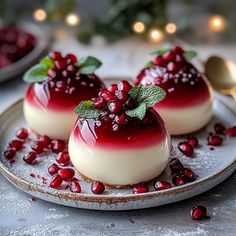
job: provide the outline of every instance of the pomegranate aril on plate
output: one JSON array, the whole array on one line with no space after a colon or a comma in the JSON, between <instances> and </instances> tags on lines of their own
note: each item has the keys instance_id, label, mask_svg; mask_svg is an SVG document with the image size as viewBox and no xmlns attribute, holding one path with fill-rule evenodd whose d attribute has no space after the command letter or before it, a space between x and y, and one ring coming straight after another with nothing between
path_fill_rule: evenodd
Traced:
<instances>
[{"instance_id":1,"label":"pomegranate aril on plate","mask_svg":"<svg viewBox=\"0 0 236 236\"><path fill-rule=\"evenodd\" d=\"M136 185L133 189L133 194L139 194L149 192L149 188L148 185L144 184L140 184Z\"/></svg>"},{"instance_id":2,"label":"pomegranate aril on plate","mask_svg":"<svg viewBox=\"0 0 236 236\"><path fill-rule=\"evenodd\" d=\"M43 151L44 146L42 142L40 141L31 141L30 143L31 149L37 153L38 154L42 153Z\"/></svg>"},{"instance_id":3,"label":"pomegranate aril on plate","mask_svg":"<svg viewBox=\"0 0 236 236\"><path fill-rule=\"evenodd\" d=\"M52 180L50 183L50 187L53 188L57 188L61 185L63 180L61 176L60 175L56 175Z\"/></svg>"},{"instance_id":4,"label":"pomegranate aril on plate","mask_svg":"<svg viewBox=\"0 0 236 236\"><path fill-rule=\"evenodd\" d=\"M50 143L51 143L51 139L46 135L45 135L41 137L39 141L41 141L44 147L45 148L49 147Z\"/></svg>"},{"instance_id":5,"label":"pomegranate aril on plate","mask_svg":"<svg viewBox=\"0 0 236 236\"><path fill-rule=\"evenodd\" d=\"M72 179L75 174L75 171L73 169L69 168L63 168L65 169L60 169L58 172L58 173L62 178L62 179L67 181Z\"/></svg>"},{"instance_id":6,"label":"pomegranate aril on plate","mask_svg":"<svg viewBox=\"0 0 236 236\"><path fill-rule=\"evenodd\" d=\"M231 137L235 137L236 135L236 126L232 126L234 127L230 127L226 129L225 134Z\"/></svg>"},{"instance_id":7,"label":"pomegranate aril on plate","mask_svg":"<svg viewBox=\"0 0 236 236\"><path fill-rule=\"evenodd\" d=\"M181 172L182 177L184 177L184 178L187 182L191 182L195 181L197 177L193 171L191 169L187 168L183 168Z\"/></svg>"},{"instance_id":8,"label":"pomegranate aril on plate","mask_svg":"<svg viewBox=\"0 0 236 236\"><path fill-rule=\"evenodd\" d=\"M27 164L31 164L35 161L37 157L37 153L35 152L30 152L24 156L23 159Z\"/></svg>"},{"instance_id":9,"label":"pomegranate aril on plate","mask_svg":"<svg viewBox=\"0 0 236 236\"><path fill-rule=\"evenodd\" d=\"M220 136L214 135L210 135L208 138L208 145L217 146L218 146L222 145L223 141L223 140Z\"/></svg>"},{"instance_id":10,"label":"pomegranate aril on plate","mask_svg":"<svg viewBox=\"0 0 236 236\"><path fill-rule=\"evenodd\" d=\"M10 140L9 147L14 148L15 148L16 151L20 150L22 147L24 143L23 141L19 140L12 140L11 142Z\"/></svg>"},{"instance_id":11,"label":"pomegranate aril on plate","mask_svg":"<svg viewBox=\"0 0 236 236\"><path fill-rule=\"evenodd\" d=\"M55 163L54 163L48 168L48 172L50 175L54 175L57 174L59 169L60 169L58 165Z\"/></svg>"},{"instance_id":12,"label":"pomegranate aril on plate","mask_svg":"<svg viewBox=\"0 0 236 236\"><path fill-rule=\"evenodd\" d=\"M196 206L191 209L190 214L193 220L201 220L207 217L207 211L206 207L202 206Z\"/></svg>"},{"instance_id":13,"label":"pomegranate aril on plate","mask_svg":"<svg viewBox=\"0 0 236 236\"><path fill-rule=\"evenodd\" d=\"M198 145L198 139L197 138L192 136L193 137L189 137L188 140L188 142L191 146L192 144L192 147L196 148Z\"/></svg>"},{"instance_id":14,"label":"pomegranate aril on plate","mask_svg":"<svg viewBox=\"0 0 236 236\"><path fill-rule=\"evenodd\" d=\"M178 145L178 149L185 155L189 157L190 157L192 156L194 151L192 145L187 142L180 142Z\"/></svg>"},{"instance_id":15,"label":"pomegranate aril on plate","mask_svg":"<svg viewBox=\"0 0 236 236\"><path fill-rule=\"evenodd\" d=\"M69 164L70 156L69 158L69 153L65 151L66 152L60 152L57 157L56 161L61 165L64 165L65 166Z\"/></svg>"},{"instance_id":16,"label":"pomegranate aril on plate","mask_svg":"<svg viewBox=\"0 0 236 236\"><path fill-rule=\"evenodd\" d=\"M27 129L23 128L19 129L16 133L17 138L22 139L26 139L27 138L29 134Z\"/></svg>"},{"instance_id":17,"label":"pomegranate aril on plate","mask_svg":"<svg viewBox=\"0 0 236 236\"><path fill-rule=\"evenodd\" d=\"M121 112L122 108L122 106L119 101L109 101L107 105L108 108L111 113L117 114L117 113Z\"/></svg>"},{"instance_id":18,"label":"pomegranate aril on plate","mask_svg":"<svg viewBox=\"0 0 236 236\"><path fill-rule=\"evenodd\" d=\"M214 126L215 132L218 134L224 134L226 128L225 127L222 123L216 123Z\"/></svg>"},{"instance_id":19,"label":"pomegranate aril on plate","mask_svg":"<svg viewBox=\"0 0 236 236\"><path fill-rule=\"evenodd\" d=\"M4 156L8 159L12 159L16 154L16 149L14 148L7 148L4 152Z\"/></svg>"},{"instance_id":20,"label":"pomegranate aril on plate","mask_svg":"<svg viewBox=\"0 0 236 236\"><path fill-rule=\"evenodd\" d=\"M187 182L185 178L186 177L184 177L181 175L175 175L172 179L172 183L176 186L180 186L186 184Z\"/></svg>"},{"instance_id":21,"label":"pomegranate aril on plate","mask_svg":"<svg viewBox=\"0 0 236 236\"><path fill-rule=\"evenodd\" d=\"M81 191L81 187L78 181L72 181L70 188L70 191L76 193L80 193Z\"/></svg>"},{"instance_id":22,"label":"pomegranate aril on plate","mask_svg":"<svg viewBox=\"0 0 236 236\"><path fill-rule=\"evenodd\" d=\"M56 153L62 152L64 149L65 148L65 144L63 140L52 140L51 143L51 150Z\"/></svg>"},{"instance_id":23,"label":"pomegranate aril on plate","mask_svg":"<svg viewBox=\"0 0 236 236\"><path fill-rule=\"evenodd\" d=\"M99 181L94 181L91 186L91 191L95 194L101 194L105 191L105 187L103 183Z\"/></svg>"},{"instance_id":24,"label":"pomegranate aril on plate","mask_svg":"<svg viewBox=\"0 0 236 236\"><path fill-rule=\"evenodd\" d=\"M178 158L172 158L169 163L170 168L172 173L179 174L177 173L181 173L179 172L184 168L183 165Z\"/></svg>"},{"instance_id":25,"label":"pomegranate aril on plate","mask_svg":"<svg viewBox=\"0 0 236 236\"><path fill-rule=\"evenodd\" d=\"M156 191L158 191L168 189L172 187L172 185L168 182L160 180L156 180L158 181L154 182L154 187Z\"/></svg>"}]
</instances>

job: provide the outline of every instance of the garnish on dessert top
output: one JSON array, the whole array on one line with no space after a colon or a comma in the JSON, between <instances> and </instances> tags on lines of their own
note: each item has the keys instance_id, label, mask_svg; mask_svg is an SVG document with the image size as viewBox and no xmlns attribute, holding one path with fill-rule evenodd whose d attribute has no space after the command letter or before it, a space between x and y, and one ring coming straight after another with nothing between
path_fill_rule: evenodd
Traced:
<instances>
[{"instance_id":1,"label":"garnish on dessert top","mask_svg":"<svg viewBox=\"0 0 236 236\"><path fill-rule=\"evenodd\" d=\"M99 60L95 58L90 56L77 59L77 57L72 54L67 54L64 58L60 52L51 52L48 56L44 58L37 64L32 67L25 73L24 77L24 81L29 83L33 83L42 82L50 78L59 77L67 77L69 74L71 77L76 76L76 73L85 74L93 74L97 68L98 68L103 64Z\"/></svg>"},{"instance_id":2,"label":"garnish on dessert top","mask_svg":"<svg viewBox=\"0 0 236 236\"><path fill-rule=\"evenodd\" d=\"M117 124L121 124L126 122L126 116L135 117L141 120L145 117L146 112L148 108L153 106L157 103L164 99L165 95L165 91L157 86L147 86L141 85L135 88L126 81L122 81L117 84L113 84L107 89L100 91L97 98L93 98L92 100L84 101L80 102L78 106L76 107L75 112L81 118L86 118L88 119L111 114L113 115L112 117Z\"/></svg>"}]
</instances>

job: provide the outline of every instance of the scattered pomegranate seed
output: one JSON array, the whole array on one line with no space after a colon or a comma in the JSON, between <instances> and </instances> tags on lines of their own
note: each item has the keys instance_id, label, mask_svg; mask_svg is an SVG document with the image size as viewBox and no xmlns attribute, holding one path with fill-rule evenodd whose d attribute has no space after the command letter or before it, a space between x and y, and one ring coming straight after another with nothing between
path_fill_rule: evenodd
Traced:
<instances>
[{"instance_id":1,"label":"scattered pomegranate seed","mask_svg":"<svg viewBox=\"0 0 236 236\"><path fill-rule=\"evenodd\" d=\"M95 98L93 101L93 104L95 108L99 109L105 106L106 104L105 100L103 98L97 97L99 98Z\"/></svg>"},{"instance_id":2,"label":"scattered pomegranate seed","mask_svg":"<svg viewBox=\"0 0 236 236\"><path fill-rule=\"evenodd\" d=\"M140 185L136 185L133 189L133 194L139 194L149 192L149 188L148 185L144 184L138 184Z\"/></svg>"},{"instance_id":3,"label":"scattered pomegranate seed","mask_svg":"<svg viewBox=\"0 0 236 236\"><path fill-rule=\"evenodd\" d=\"M9 143L9 147L14 148L15 148L16 151L20 150L22 147L24 143L23 141L19 140L13 140Z\"/></svg>"},{"instance_id":4,"label":"scattered pomegranate seed","mask_svg":"<svg viewBox=\"0 0 236 236\"><path fill-rule=\"evenodd\" d=\"M11 168L15 162L14 158L13 160L12 158L10 161L9 159L9 164Z\"/></svg>"},{"instance_id":5,"label":"scattered pomegranate seed","mask_svg":"<svg viewBox=\"0 0 236 236\"><path fill-rule=\"evenodd\" d=\"M122 81L121 81L116 85L118 86L118 90L125 91L128 93L132 88L133 86L129 84L129 82L124 80Z\"/></svg>"},{"instance_id":6,"label":"scattered pomegranate seed","mask_svg":"<svg viewBox=\"0 0 236 236\"><path fill-rule=\"evenodd\" d=\"M234 127L230 127L226 129L225 134L231 137L235 137L236 135L236 126L232 126Z\"/></svg>"},{"instance_id":7,"label":"scattered pomegranate seed","mask_svg":"<svg viewBox=\"0 0 236 236\"><path fill-rule=\"evenodd\" d=\"M37 153L38 154L42 153L43 151L44 146L43 142L39 141L31 141L30 143L31 149Z\"/></svg>"},{"instance_id":8,"label":"scattered pomegranate seed","mask_svg":"<svg viewBox=\"0 0 236 236\"><path fill-rule=\"evenodd\" d=\"M192 147L196 148L198 145L198 139L195 137L190 137L188 138L188 142L191 146L192 144Z\"/></svg>"},{"instance_id":9,"label":"scattered pomegranate seed","mask_svg":"<svg viewBox=\"0 0 236 236\"><path fill-rule=\"evenodd\" d=\"M41 137L39 141L41 141L44 147L45 148L49 147L50 143L51 143L51 139L46 135L45 135Z\"/></svg>"},{"instance_id":10,"label":"scattered pomegranate seed","mask_svg":"<svg viewBox=\"0 0 236 236\"><path fill-rule=\"evenodd\" d=\"M191 157L193 154L193 150L194 152L192 145L191 145L187 142L180 142L178 145L179 150L185 155L189 157Z\"/></svg>"},{"instance_id":11,"label":"scattered pomegranate seed","mask_svg":"<svg viewBox=\"0 0 236 236\"><path fill-rule=\"evenodd\" d=\"M58 173L62 178L62 179L67 181L72 179L72 178L75 174L74 170L70 168L65 168L63 169L59 169Z\"/></svg>"},{"instance_id":12,"label":"scattered pomegranate seed","mask_svg":"<svg viewBox=\"0 0 236 236\"><path fill-rule=\"evenodd\" d=\"M37 157L37 156L36 152L29 152L28 154L23 157L23 160L28 164L32 164L35 160Z\"/></svg>"},{"instance_id":13,"label":"scattered pomegranate seed","mask_svg":"<svg viewBox=\"0 0 236 236\"><path fill-rule=\"evenodd\" d=\"M34 203L36 200L36 199L37 198L33 197L31 198Z\"/></svg>"},{"instance_id":14,"label":"scattered pomegranate seed","mask_svg":"<svg viewBox=\"0 0 236 236\"><path fill-rule=\"evenodd\" d=\"M81 191L81 187L78 181L74 181L71 183L70 190L70 191L76 193L80 193Z\"/></svg>"},{"instance_id":15,"label":"scattered pomegranate seed","mask_svg":"<svg viewBox=\"0 0 236 236\"><path fill-rule=\"evenodd\" d=\"M26 139L27 138L29 134L27 129L23 128L22 128L18 130L16 134L17 138L22 139Z\"/></svg>"},{"instance_id":16,"label":"scattered pomegranate seed","mask_svg":"<svg viewBox=\"0 0 236 236\"><path fill-rule=\"evenodd\" d=\"M48 169L48 173L53 176L53 175L57 174L59 169L60 169L58 165L55 163L53 163Z\"/></svg>"},{"instance_id":17,"label":"scattered pomegranate seed","mask_svg":"<svg viewBox=\"0 0 236 236\"><path fill-rule=\"evenodd\" d=\"M172 187L172 185L168 182L159 180L154 183L154 187L156 190L157 191L168 189Z\"/></svg>"},{"instance_id":18,"label":"scattered pomegranate seed","mask_svg":"<svg viewBox=\"0 0 236 236\"><path fill-rule=\"evenodd\" d=\"M33 173L30 173L30 176L34 178L37 176Z\"/></svg>"},{"instance_id":19,"label":"scattered pomegranate seed","mask_svg":"<svg viewBox=\"0 0 236 236\"><path fill-rule=\"evenodd\" d=\"M57 157L56 161L61 165L66 166L68 165L70 160L69 153L66 151L62 152L60 152L57 156Z\"/></svg>"},{"instance_id":20,"label":"scattered pomegranate seed","mask_svg":"<svg viewBox=\"0 0 236 236\"><path fill-rule=\"evenodd\" d=\"M110 110L110 112L115 114L119 113L122 109L122 106L119 101L109 101L107 105L109 110Z\"/></svg>"},{"instance_id":21,"label":"scattered pomegranate seed","mask_svg":"<svg viewBox=\"0 0 236 236\"><path fill-rule=\"evenodd\" d=\"M113 84L109 86L108 91L113 92L111 93L115 93L116 90L118 90L118 86L115 84Z\"/></svg>"},{"instance_id":22,"label":"scattered pomegranate seed","mask_svg":"<svg viewBox=\"0 0 236 236\"><path fill-rule=\"evenodd\" d=\"M95 194L101 194L105 191L105 187L104 184L99 181L96 181L92 183L91 187L91 191Z\"/></svg>"},{"instance_id":23,"label":"scattered pomegranate seed","mask_svg":"<svg viewBox=\"0 0 236 236\"><path fill-rule=\"evenodd\" d=\"M169 165L172 172L173 173L177 174L181 172L180 171L184 168L183 165L178 158L174 158L170 160Z\"/></svg>"},{"instance_id":24,"label":"scattered pomegranate seed","mask_svg":"<svg viewBox=\"0 0 236 236\"><path fill-rule=\"evenodd\" d=\"M51 150L56 153L62 152L64 149L65 148L65 144L63 140L52 140L51 143Z\"/></svg>"},{"instance_id":25,"label":"scattered pomegranate seed","mask_svg":"<svg viewBox=\"0 0 236 236\"><path fill-rule=\"evenodd\" d=\"M217 146L218 146L222 145L223 141L223 140L220 136L214 135L210 136L208 138L208 145Z\"/></svg>"},{"instance_id":26,"label":"scattered pomegranate seed","mask_svg":"<svg viewBox=\"0 0 236 236\"><path fill-rule=\"evenodd\" d=\"M193 171L191 169L187 168L183 168L181 172L181 175L185 178L187 182L191 182L195 181L197 177Z\"/></svg>"},{"instance_id":27,"label":"scattered pomegranate seed","mask_svg":"<svg viewBox=\"0 0 236 236\"><path fill-rule=\"evenodd\" d=\"M63 180L61 176L57 175L52 179L52 180L50 184L50 187L53 188L57 188L61 185Z\"/></svg>"},{"instance_id":28,"label":"scattered pomegranate seed","mask_svg":"<svg viewBox=\"0 0 236 236\"><path fill-rule=\"evenodd\" d=\"M12 159L16 154L16 149L14 148L7 148L4 152L4 156L8 159Z\"/></svg>"},{"instance_id":29,"label":"scattered pomegranate seed","mask_svg":"<svg viewBox=\"0 0 236 236\"><path fill-rule=\"evenodd\" d=\"M191 209L190 214L193 220L201 220L207 217L207 211L206 207L202 206L196 206Z\"/></svg>"},{"instance_id":30,"label":"scattered pomegranate seed","mask_svg":"<svg viewBox=\"0 0 236 236\"><path fill-rule=\"evenodd\" d=\"M186 184L187 183L184 177L183 176L175 175L172 179L172 183L176 186L180 186Z\"/></svg>"},{"instance_id":31,"label":"scattered pomegranate seed","mask_svg":"<svg viewBox=\"0 0 236 236\"><path fill-rule=\"evenodd\" d=\"M226 129L224 125L220 123L216 123L214 126L215 132L219 134L224 134L225 130Z\"/></svg>"}]
</instances>

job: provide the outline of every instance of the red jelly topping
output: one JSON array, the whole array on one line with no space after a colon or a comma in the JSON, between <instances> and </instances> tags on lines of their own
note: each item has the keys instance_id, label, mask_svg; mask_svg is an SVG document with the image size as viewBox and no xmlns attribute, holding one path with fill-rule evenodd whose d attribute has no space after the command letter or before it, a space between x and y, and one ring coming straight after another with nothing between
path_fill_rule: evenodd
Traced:
<instances>
[{"instance_id":1,"label":"red jelly topping","mask_svg":"<svg viewBox=\"0 0 236 236\"><path fill-rule=\"evenodd\" d=\"M156 85L164 89L166 93L166 98L155 106L157 108L169 108L188 107L200 104L204 102L210 98L210 92L207 84L203 76L190 62L186 61L183 55L183 51L173 49L172 51L162 56L157 56L152 63L154 65L143 69L137 77L135 84L138 85L141 83L145 85Z\"/></svg>"}]
</instances>

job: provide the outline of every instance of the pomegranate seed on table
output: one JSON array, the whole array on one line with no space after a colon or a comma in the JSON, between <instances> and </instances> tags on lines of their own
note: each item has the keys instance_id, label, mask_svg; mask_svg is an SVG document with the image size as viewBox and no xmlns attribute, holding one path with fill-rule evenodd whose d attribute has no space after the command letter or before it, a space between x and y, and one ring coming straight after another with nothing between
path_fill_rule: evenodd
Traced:
<instances>
[{"instance_id":1,"label":"pomegranate seed on table","mask_svg":"<svg viewBox=\"0 0 236 236\"><path fill-rule=\"evenodd\" d=\"M230 127L226 129L225 134L231 137L235 137L236 135L236 126L232 126L234 127Z\"/></svg>"},{"instance_id":2,"label":"pomegranate seed on table","mask_svg":"<svg viewBox=\"0 0 236 236\"><path fill-rule=\"evenodd\" d=\"M120 102L118 101L109 101L107 105L109 110L111 113L116 114L120 112L121 112L122 108L122 106Z\"/></svg>"},{"instance_id":3,"label":"pomegranate seed on table","mask_svg":"<svg viewBox=\"0 0 236 236\"><path fill-rule=\"evenodd\" d=\"M67 181L72 179L75 174L75 171L73 169L69 168L65 168L63 169L59 169L58 173L62 178L62 179Z\"/></svg>"},{"instance_id":4,"label":"pomegranate seed on table","mask_svg":"<svg viewBox=\"0 0 236 236\"><path fill-rule=\"evenodd\" d=\"M14 148L7 148L4 152L4 156L8 159L12 159L16 154L16 149Z\"/></svg>"},{"instance_id":5,"label":"pomegranate seed on table","mask_svg":"<svg viewBox=\"0 0 236 236\"><path fill-rule=\"evenodd\" d=\"M192 147L196 148L198 145L198 139L195 137L190 137L188 138L188 142L191 146L192 144Z\"/></svg>"},{"instance_id":6,"label":"pomegranate seed on table","mask_svg":"<svg viewBox=\"0 0 236 236\"><path fill-rule=\"evenodd\" d=\"M44 147L44 148L48 148L51 142L51 139L46 135L43 136L38 140L41 141Z\"/></svg>"},{"instance_id":7,"label":"pomegranate seed on table","mask_svg":"<svg viewBox=\"0 0 236 236\"><path fill-rule=\"evenodd\" d=\"M187 142L180 142L178 145L178 149L185 155L189 157L190 157L192 156L194 151L192 145L191 145Z\"/></svg>"},{"instance_id":8,"label":"pomegranate seed on table","mask_svg":"<svg viewBox=\"0 0 236 236\"><path fill-rule=\"evenodd\" d=\"M105 187L103 183L99 181L94 181L91 186L91 191L95 194L101 194L105 191Z\"/></svg>"},{"instance_id":9,"label":"pomegranate seed on table","mask_svg":"<svg viewBox=\"0 0 236 236\"><path fill-rule=\"evenodd\" d=\"M176 186L180 186L186 184L187 182L185 178L185 177L179 175L175 175L172 179L172 183Z\"/></svg>"},{"instance_id":10,"label":"pomegranate seed on table","mask_svg":"<svg viewBox=\"0 0 236 236\"><path fill-rule=\"evenodd\" d=\"M208 145L217 146L218 146L222 145L223 141L223 140L220 136L214 135L210 135L208 138Z\"/></svg>"},{"instance_id":11,"label":"pomegranate seed on table","mask_svg":"<svg viewBox=\"0 0 236 236\"><path fill-rule=\"evenodd\" d=\"M224 125L220 123L216 123L214 126L214 129L217 134L224 134L225 130L226 129Z\"/></svg>"},{"instance_id":12,"label":"pomegranate seed on table","mask_svg":"<svg viewBox=\"0 0 236 236\"><path fill-rule=\"evenodd\" d=\"M184 168L183 165L178 158L172 158L169 162L169 167L170 165L171 172L176 174L180 173L180 171Z\"/></svg>"},{"instance_id":13,"label":"pomegranate seed on table","mask_svg":"<svg viewBox=\"0 0 236 236\"><path fill-rule=\"evenodd\" d=\"M181 176L183 176L187 182L192 182L196 180L197 176L195 174L191 169L187 168L183 168L181 172Z\"/></svg>"},{"instance_id":14,"label":"pomegranate seed on table","mask_svg":"<svg viewBox=\"0 0 236 236\"><path fill-rule=\"evenodd\" d=\"M207 211L206 207L202 206L196 206L191 209L190 214L193 220L201 220L207 217Z\"/></svg>"},{"instance_id":15,"label":"pomegranate seed on table","mask_svg":"<svg viewBox=\"0 0 236 236\"><path fill-rule=\"evenodd\" d=\"M10 140L9 147L14 148L15 148L16 151L20 150L22 147L24 143L23 141L19 140L12 140L11 142Z\"/></svg>"},{"instance_id":16,"label":"pomegranate seed on table","mask_svg":"<svg viewBox=\"0 0 236 236\"><path fill-rule=\"evenodd\" d=\"M105 106L106 105L106 101L102 98L98 97L98 98L93 99L93 104L95 108L99 109Z\"/></svg>"},{"instance_id":17,"label":"pomegranate seed on table","mask_svg":"<svg viewBox=\"0 0 236 236\"><path fill-rule=\"evenodd\" d=\"M81 191L81 187L78 181L72 181L70 188L70 191L74 193L80 193Z\"/></svg>"},{"instance_id":18,"label":"pomegranate seed on table","mask_svg":"<svg viewBox=\"0 0 236 236\"><path fill-rule=\"evenodd\" d=\"M115 84L113 84L108 87L108 91L109 91L113 93L117 92L115 91L118 90L118 86Z\"/></svg>"},{"instance_id":19,"label":"pomegranate seed on table","mask_svg":"<svg viewBox=\"0 0 236 236\"><path fill-rule=\"evenodd\" d=\"M48 168L48 172L50 175L54 175L57 174L59 169L60 169L58 165L55 163L54 163Z\"/></svg>"},{"instance_id":20,"label":"pomegranate seed on table","mask_svg":"<svg viewBox=\"0 0 236 236\"><path fill-rule=\"evenodd\" d=\"M50 187L53 188L57 188L61 185L63 180L61 176L57 175L52 179L52 181L50 183Z\"/></svg>"},{"instance_id":21,"label":"pomegranate seed on table","mask_svg":"<svg viewBox=\"0 0 236 236\"><path fill-rule=\"evenodd\" d=\"M17 138L22 139L26 139L27 138L29 134L27 129L23 128L19 129L16 133Z\"/></svg>"},{"instance_id":22,"label":"pomegranate seed on table","mask_svg":"<svg viewBox=\"0 0 236 236\"><path fill-rule=\"evenodd\" d=\"M60 152L57 157L56 161L61 165L65 166L69 164L70 159L69 154L67 151L63 151L65 152Z\"/></svg>"},{"instance_id":23,"label":"pomegranate seed on table","mask_svg":"<svg viewBox=\"0 0 236 236\"><path fill-rule=\"evenodd\" d=\"M149 188L148 185L144 184L139 184L141 185L136 185L133 189L133 194L139 194L149 192Z\"/></svg>"},{"instance_id":24,"label":"pomegranate seed on table","mask_svg":"<svg viewBox=\"0 0 236 236\"><path fill-rule=\"evenodd\" d=\"M30 143L31 149L37 153L38 154L42 153L43 151L44 146L43 142L39 141L31 141Z\"/></svg>"},{"instance_id":25,"label":"pomegranate seed on table","mask_svg":"<svg viewBox=\"0 0 236 236\"><path fill-rule=\"evenodd\" d=\"M172 186L169 182L158 180L155 182L154 183L154 187L156 191L158 191L168 189L172 187Z\"/></svg>"},{"instance_id":26,"label":"pomegranate seed on table","mask_svg":"<svg viewBox=\"0 0 236 236\"><path fill-rule=\"evenodd\" d=\"M63 140L52 140L51 143L51 150L56 153L62 152L64 149L65 148L65 144Z\"/></svg>"},{"instance_id":27,"label":"pomegranate seed on table","mask_svg":"<svg viewBox=\"0 0 236 236\"><path fill-rule=\"evenodd\" d=\"M112 93L106 89L103 89L103 90L99 92L98 96L106 100L107 101L116 100L116 97L114 93Z\"/></svg>"},{"instance_id":28,"label":"pomegranate seed on table","mask_svg":"<svg viewBox=\"0 0 236 236\"><path fill-rule=\"evenodd\" d=\"M118 99L119 100L124 103L125 102L129 99L129 95L126 91L118 90L115 92L115 94Z\"/></svg>"},{"instance_id":29,"label":"pomegranate seed on table","mask_svg":"<svg viewBox=\"0 0 236 236\"><path fill-rule=\"evenodd\" d=\"M121 81L117 84L118 90L125 91L128 93L132 88L134 86L130 85L131 84L127 81L123 80L124 81Z\"/></svg>"},{"instance_id":30,"label":"pomegranate seed on table","mask_svg":"<svg viewBox=\"0 0 236 236\"><path fill-rule=\"evenodd\" d=\"M36 152L30 152L24 156L23 159L27 164L31 164L36 160L37 156Z\"/></svg>"}]
</instances>

